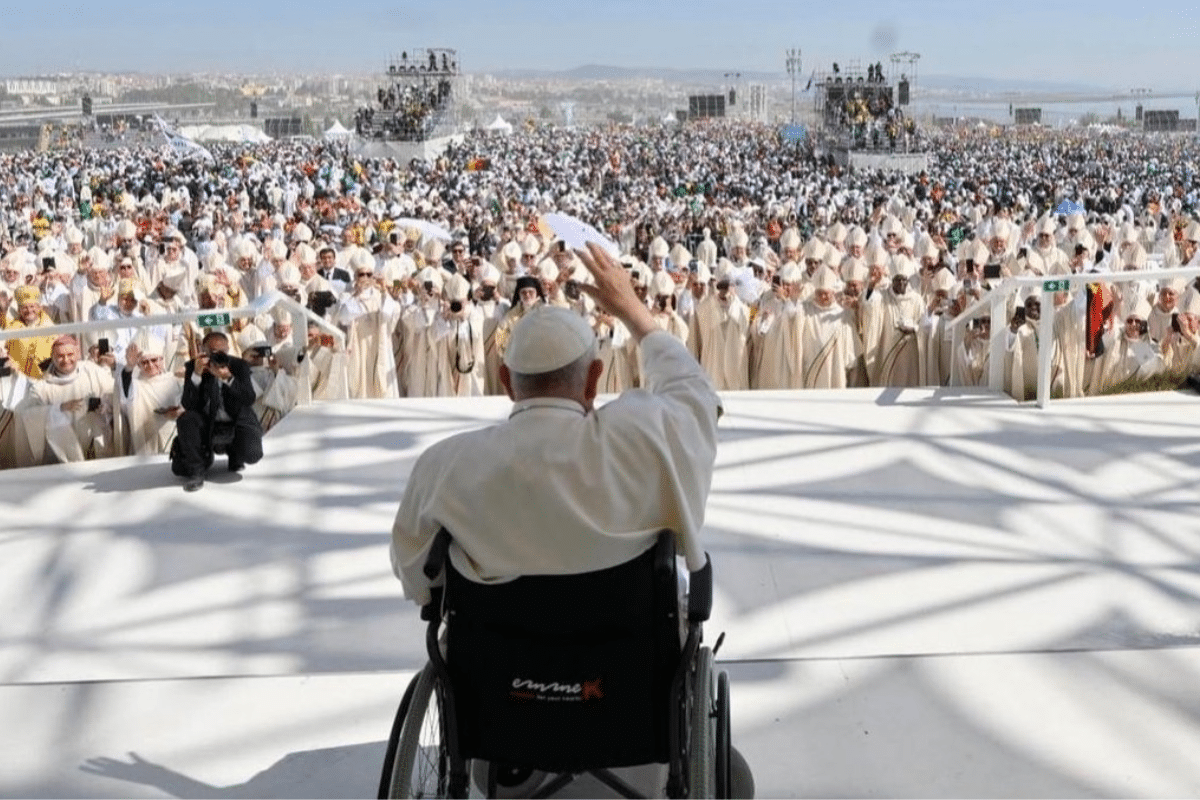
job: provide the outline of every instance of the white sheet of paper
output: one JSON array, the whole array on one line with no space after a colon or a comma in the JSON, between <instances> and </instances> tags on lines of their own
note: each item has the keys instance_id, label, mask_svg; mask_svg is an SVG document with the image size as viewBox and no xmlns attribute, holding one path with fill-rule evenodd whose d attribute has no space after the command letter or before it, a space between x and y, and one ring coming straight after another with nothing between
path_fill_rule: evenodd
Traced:
<instances>
[{"instance_id":1,"label":"white sheet of paper","mask_svg":"<svg viewBox=\"0 0 1200 800\"><path fill-rule=\"evenodd\" d=\"M569 215L557 213L553 213L542 216L543 221L570 249L586 249L586 243L593 242L600 246L614 258L619 258L620 252L619 247L601 232L591 225Z\"/></svg>"}]
</instances>

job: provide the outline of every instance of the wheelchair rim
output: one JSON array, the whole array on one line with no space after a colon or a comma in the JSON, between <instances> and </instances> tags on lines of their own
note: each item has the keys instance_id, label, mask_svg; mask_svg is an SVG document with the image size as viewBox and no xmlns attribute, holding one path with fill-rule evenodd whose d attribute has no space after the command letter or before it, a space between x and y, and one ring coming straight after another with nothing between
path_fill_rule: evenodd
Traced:
<instances>
[{"instance_id":1,"label":"wheelchair rim","mask_svg":"<svg viewBox=\"0 0 1200 800\"><path fill-rule=\"evenodd\" d=\"M727 799L732 797L731 751L731 723L728 672L722 671L717 675L715 758L716 788L715 797Z\"/></svg>"},{"instance_id":2,"label":"wheelchair rim","mask_svg":"<svg viewBox=\"0 0 1200 800\"><path fill-rule=\"evenodd\" d=\"M377 795L378 800L384 800L390 796L396 753L398 747L402 725L410 707L414 690L420 678L419 672L409 680L397 710L390 733L385 753Z\"/></svg>"},{"instance_id":3,"label":"wheelchair rim","mask_svg":"<svg viewBox=\"0 0 1200 800\"><path fill-rule=\"evenodd\" d=\"M688 760L689 783L687 796L693 798L709 798L714 796L714 728L712 714L714 692L712 672L712 655L709 647L702 647L698 654L689 700L689 727Z\"/></svg>"},{"instance_id":4,"label":"wheelchair rim","mask_svg":"<svg viewBox=\"0 0 1200 800\"><path fill-rule=\"evenodd\" d=\"M393 771L389 796L397 798L448 797L449 770L449 755L445 739L442 693L431 665L427 665L420 674L400 734Z\"/></svg>"}]
</instances>

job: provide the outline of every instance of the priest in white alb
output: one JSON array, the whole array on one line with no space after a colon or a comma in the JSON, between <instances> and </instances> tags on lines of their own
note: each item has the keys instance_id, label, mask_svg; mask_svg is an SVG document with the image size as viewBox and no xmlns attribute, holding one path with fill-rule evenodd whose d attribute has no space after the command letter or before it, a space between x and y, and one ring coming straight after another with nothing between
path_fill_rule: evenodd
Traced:
<instances>
[{"instance_id":1,"label":"priest in white alb","mask_svg":"<svg viewBox=\"0 0 1200 800\"><path fill-rule=\"evenodd\" d=\"M46 459L52 454L59 462L75 462L111 456L113 452L113 433L112 406L114 383L111 369L81 358L79 346L75 338L64 334L56 339L51 350L51 365L42 378L34 382L31 391L33 406L25 412L26 433L32 440L39 436L45 445L32 448Z\"/></svg>"},{"instance_id":2,"label":"priest in white alb","mask_svg":"<svg viewBox=\"0 0 1200 800\"><path fill-rule=\"evenodd\" d=\"M145 349L136 341L129 344L124 351L124 365L116 382L128 440L126 452L137 455L167 454L175 435L175 421L181 415L182 379L165 370L165 359L162 343L152 339L148 345L145 337L140 337Z\"/></svg>"}]
</instances>

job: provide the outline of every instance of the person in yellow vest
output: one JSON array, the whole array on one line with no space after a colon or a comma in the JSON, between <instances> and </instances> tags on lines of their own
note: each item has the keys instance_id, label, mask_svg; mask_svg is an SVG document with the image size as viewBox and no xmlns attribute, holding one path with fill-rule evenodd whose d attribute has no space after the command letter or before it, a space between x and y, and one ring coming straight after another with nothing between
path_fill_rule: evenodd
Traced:
<instances>
[{"instance_id":1,"label":"person in yellow vest","mask_svg":"<svg viewBox=\"0 0 1200 800\"><path fill-rule=\"evenodd\" d=\"M8 349L13 365L31 379L41 378L43 373L41 364L51 357L51 351L55 336L42 336L10 340ZM40 292L37 287L28 285L17 288L13 295L17 306L16 317L9 318L5 325L6 330L53 326L53 321L43 307Z\"/></svg>"}]
</instances>

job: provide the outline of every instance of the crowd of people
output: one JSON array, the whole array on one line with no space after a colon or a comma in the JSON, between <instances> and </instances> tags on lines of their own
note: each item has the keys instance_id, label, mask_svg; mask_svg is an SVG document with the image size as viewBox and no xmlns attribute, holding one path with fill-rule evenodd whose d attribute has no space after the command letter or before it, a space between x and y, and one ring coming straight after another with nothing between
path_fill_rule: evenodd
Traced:
<instances>
[{"instance_id":1,"label":"crowd of people","mask_svg":"<svg viewBox=\"0 0 1200 800\"><path fill-rule=\"evenodd\" d=\"M213 147L213 162L175 160L162 149L25 153L0 156L0 302L9 336L0 370L0 466L19 466L170 449L183 374L209 330L189 321L143 326L138 316L243 307L276 290L345 332L345 346L318 325L295 331L295 318L281 308L216 327L228 335L230 353L250 362L263 429L309 400L476 395L502 393L498 372L514 322L541 303L572 309L597 331L604 366L600 391L617 392L643 381L639 351L622 323L598 310L578 285L590 279L577 257L541 218L549 212L567 213L599 228L617 245L630 280L660 327L684 341L719 390L986 384L993 324L1004 339L1006 389L1020 399L1033 391L1040 314L1054 314L1054 386L1067 397L1097 393L1132 376L1199 368L1200 290L1190 277L1058 292L1045 310L1036 291L1011 295L1005 319L951 323L1004 277L1200 266L1199 149L1193 139L1141 135L963 130L931 133L933 165L920 175L840 171L770 126L721 121L679 127L525 131L505 138L472 133L433 162L356 161L337 145L295 142ZM111 322L111 328L64 336L33 329L86 320ZM1080 212L1054 213L1064 199L1079 204Z\"/></svg>"},{"instance_id":2,"label":"crowd of people","mask_svg":"<svg viewBox=\"0 0 1200 800\"><path fill-rule=\"evenodd\" d=\"M378 107L368 106L355 110L354 121L356 133L365 138L412 141L428 138L447 108L451 97L451 84L449 78L441 78L431 85L426 79L421 85L398 83L377 89Z\"/></svg>"}]
</instances>

